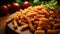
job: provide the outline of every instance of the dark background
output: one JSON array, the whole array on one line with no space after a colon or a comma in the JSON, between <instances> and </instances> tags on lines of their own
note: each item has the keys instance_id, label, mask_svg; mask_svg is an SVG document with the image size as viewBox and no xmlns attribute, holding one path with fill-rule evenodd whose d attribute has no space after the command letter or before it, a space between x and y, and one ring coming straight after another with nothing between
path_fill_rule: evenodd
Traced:
<instances>
[{"instance_id":1,"label":"dark background","mask_svg":"<svg viewBox=\"0 0 60 34\"><path fill-rule=\"evenodd\" d=\"M16 0L0 0L0 5L10 3L14 2Z\"/></svg>"}]
</instances>

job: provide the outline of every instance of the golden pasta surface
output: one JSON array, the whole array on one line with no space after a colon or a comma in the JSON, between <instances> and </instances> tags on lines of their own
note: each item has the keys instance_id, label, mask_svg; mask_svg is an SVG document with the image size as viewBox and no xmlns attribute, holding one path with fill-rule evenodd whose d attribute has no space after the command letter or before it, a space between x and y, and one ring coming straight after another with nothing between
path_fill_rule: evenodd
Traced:
<instances>
[{"instance_id":1,"label":"golden pasta surface","mask_svg":"<svg viewBox=\"0 0 60 34\"><path fill-rule=\"evenodd\" d=\"M16 26L20 26L21 27L20 30L25 30L23 29L29 28L30 30L31 31L35 33L33 34L59 34L60 32L60 19L56 17L57 15L54 10L49 9L47 8L43 5L39 6L31 7L29 7L23 10L22 9L18 12L20 13L16 13L18 14L13 17L13 21L14 25L13 23L15 29L16 28L18 27Z\"/></svg>"}]
</instances>

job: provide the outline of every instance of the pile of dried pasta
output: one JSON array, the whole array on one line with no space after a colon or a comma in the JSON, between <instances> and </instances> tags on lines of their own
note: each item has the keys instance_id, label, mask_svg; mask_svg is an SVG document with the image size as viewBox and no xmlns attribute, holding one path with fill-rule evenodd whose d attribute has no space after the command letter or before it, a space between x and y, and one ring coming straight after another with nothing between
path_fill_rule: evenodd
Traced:
<instances>
[{"instance_id":1,"label":"pile of dried pasta","mask_svg":"<svg viewBox=\"0 0 60 34\"><path fill-rule=\"evenodd\" d=\"M17 26L21 27L20 28L20 30L25 30L23 29L29 28L30 30L31 31L35 33L33 34L59 34L60 32L59 28L60 30L59 26L60 28L60 20L59 22L60 19L57 19L56 17L56 13L52 10L47 9L44 5L40 5L42 6L29 7L23 10L21 10L14 16L12 20L13 20L12 23L14 25L14 29L17 29Z\"/></svg>"}]
</instances>

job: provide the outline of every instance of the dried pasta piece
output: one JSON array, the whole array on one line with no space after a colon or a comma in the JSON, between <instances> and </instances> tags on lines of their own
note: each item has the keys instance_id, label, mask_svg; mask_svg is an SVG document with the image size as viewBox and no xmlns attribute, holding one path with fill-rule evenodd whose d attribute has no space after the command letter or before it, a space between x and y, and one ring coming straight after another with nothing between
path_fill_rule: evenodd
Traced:
<instances>
[{"instance_id":1,"label":"dried pasta piece","mask_svg":"<svg viewBox=\"0 0 60 34\"><path fill-rule=\"evenodd\" d=\"M33 27L32 23L29 23L29 27L32 32L36 31L35 30L34 25Z\"/></svg>"},{"instance_id":2,"label":"dried pasta piece","mask_svg":"<svg viewBox=\"0 0 60 34\"><path fill-rule=\"evenodd\" d=\"M17 29L18 24L17 23L14 19L13 21L13 25L14 29Z\"/></svg>"},{"instance_id":3,"label":"dried pasta piece","mask_svg":"<svg viewBox=\"0 0 60 34\"><path fill-rule=\"evenodd\" d=\"M42 30L42 28L41 27L37 27L37 30Z\"/></svg>"},{"instance_id":4,"label":"dried pasta piece","mask_svg":"<svg viewBox=\"0 0 60 34\"><path fill-rule=\"evenodd\" d=\"M45 22L50 20L46 19L48 18L39 18L40 21L45 21Z\"/></svg>"},{"instance_id":5,"label":"dried pasta piece","mask_svg":"<svg viewBox=\"0 0 60 34\"><path fill-rule=\"evenodd\" d=\"M29 22L27 23L30 23L30 19L25 15L22 16Z\"/></svg>"},{"instance_id":6,"label":"dried pasta piece","mask_svg":"<svg viewBox=\"0 0 60 34\"><path fill-rule=\"evenodd\" d=\"M39 14L35 17L42 18L40 17L44 18L46 16L44 15L39 15Z\"/></svg>"},{"instance_id":7,"label":"dried pasta piece","mask_svg":"<svg viewBox=\"0 0 60 34\"><path fill-rule=\"evenodd\" d=\"M43 14L47 16L49 16L49 14L47 10L43 9L42 10Z\"/></svg>"},{"instance_id":8,"label":"dried pasta piece","mask_svg":"<svg viewBox=\"0 0 60 34\"><path fill-rule=\"evenodd\" d=\"M49 17L49 20L52 21L55 19L53 17Z\"/></svg>"},{"instance_id":9,"label":"dried pasta piece","mask_svg":"<svg viewBox=\"0 0 60 34\"><path fill-rule=\"evenodd\" d=\"M37 27L39 25L39 21L34 21L34 23Z\"/></svg>"},{"instance_id":10,"label":"dried pasta piece","mask_svg":"<svg viewBox=\"0 0 60 34\"><path fill-rule=\"evenodd\" d=\"M20 19L18 23L20 25L24 25L27 24L23 22L22 23Z\"/></svg>"},{"instance_id":11,"label":"dried pasta piece","mask_svg":"<svg viewBox=\"0 0 60 34\"><path fill-rule=\"evenodd\" d=\"M28 24L24 24L26 25L22 25L20 28L20 30L23 30L27 28L28 26Z\"/></svg>"},{"instance_id":12,"label":"dried pasta piece","mask_svg":"<svg viewBox=\"0 0 60 34\"><path fill-rule=\"evenodd\" d=\"M45 30L49 30L53 27L51 25L46 25Z\"/></svg>"},{"instance_id":13,"label":"dried pasta piece","mask_svg":"<svg viewBox=\"0 0 60 34\"><path fill-rule=\"evenodd\" d=\"M58 31L56 30L49 30L48 29L47 34L58 34Z\"/></svg>"},{"instance_id":14,"label":"dried pasta piece","mask_svg":"<svg viewBox=\"0 0 60 34\"><path fill-rule=\"evenodd\" d=\"M60 29L60 23L55 24L53 25L53 29Z\"/></svg>"},{"instance_id":15,"label":"dried pasta piece","mask_svg":"<svg viewBox=\"0 0 60 34\"><path fill-rule=\"evenodd\" d=\"M43 30L37 30L33 33L36 34L45 34L45 31Z\"/></svg>"},{"instance_id":16,"label":"dried pasta piece","mask_svg":"<svg viewBox=\"0 0 60 34\"><path fill-rule=\"evenodd\" d=\"M60 19L55 19L55 23L60 23Z\"/></svg>"},{"instance_id":17,"label":"dried pasta piece","mask_svg":"<svg viewBox=\"0 0 60 34\"><path fill-rule=\"evenodd\" d=\"M48 22L40 21L39 22L38 26L43 26L44 27L47 23Z\"/></svg>"}]
</instances>

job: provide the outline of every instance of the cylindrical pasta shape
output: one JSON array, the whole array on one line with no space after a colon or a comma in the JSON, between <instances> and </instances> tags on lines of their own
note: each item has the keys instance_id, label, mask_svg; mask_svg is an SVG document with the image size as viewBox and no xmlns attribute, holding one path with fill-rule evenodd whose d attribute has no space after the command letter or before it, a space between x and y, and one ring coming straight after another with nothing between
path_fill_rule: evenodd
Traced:
<instances>
[{"instance_id":1,"label":"cylindrical pasta shape","mask_svg":"<svg viewBox=\"0 0 60 34\"><path fill-rule=\"evenodd\" d=\"M43 30L37 30L33 33L36 34L45 34L45 31Z\"/></svg>"},{"instance_id":2,"label":"cylindrical pasta shape","mask_svg":"<svg viewBox=\"0 0 60 34\"><path fill-rule=\"evenodd\" d=\"M22 23L20 19L18 22L19 25L24 25L27 24L23 22Z\"/></svg>"},{"instance_id":3,"label":"cylindrical pasta shape","mask_svg":"<svg viewBox=\"0 0 60 34\"><path fill-rule=\"evenodd\" d=\"M35 29L33 25L31 24L33 23L29 23L29 27L32 32L36 30Z\"/></svg>"},{"instance_id":4,"label":"cylindrical pasta shape","mask_svg":"<svg viewBox=\"0 0 60 34\"><path fill-rule=\"evenodd\" d=\"M26 25L22 25L20 28L20 30L23 30L27 28L28 26L28 24L24 24Z\"/></svg>"},{"instance_id":5,"label":"cylindrical pasta shape","mask_svg":"<svg viewBox=\"0 0 60 34\"><path fill-rule=\"evenodd\" d=\"M56 30L49 30L48 29L47 34L58 34L58 31Z\"/></svg>"},{"instance_id":6,"label":"cylindrical pasta shape","mask_svg":"<svg viewBox=\"0 0 60 34\"><path fill-rule=\"evenodd\" d=\"M17 23L14 19L13 21L13 25L14 29L17 29L18 24Z\"/></svg>"}]
</instances>

